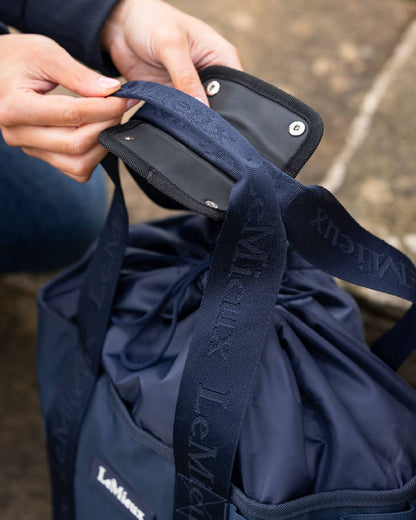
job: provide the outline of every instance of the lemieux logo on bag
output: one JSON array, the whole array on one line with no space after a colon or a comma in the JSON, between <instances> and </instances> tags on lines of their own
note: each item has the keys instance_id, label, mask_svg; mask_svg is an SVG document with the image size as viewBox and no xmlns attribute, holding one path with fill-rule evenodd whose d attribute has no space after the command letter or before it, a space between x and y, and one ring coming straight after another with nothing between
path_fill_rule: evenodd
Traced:
<instances>
[{"instance_id":1,"label":"lemieux logo on bag","mask_svg":"<svg viewBox=\"0 0 416 520\"><path fill-rule=\"evenodd\" d=\"M416 279L407 265L393 256L389 256L386 252L380 253L355 241L354 238L347 233L343 232L323 209L317 206L317 216L309 221L310 226L323 237L323 239L347 256L354 256L354 260L357 270L366 272L369 275L373 275L380 279L389 273L393 273L400 287L416 288Z\"/></svg>"},{"instance_id":2,"label":"lemieux logo on bag","mask_svg":"<svg viewBox=\"0 0 416 520\"><path fill-rule=\"evenodd\" d=\"M155 516L143 505L143 500L137 496L137 493L133 493L120 478L110 467L107 463L101 461L95 458L92 463L90 473L90 480L110 498L127 514L139 520L155 520Z\"/></svg>"}]
</instances>

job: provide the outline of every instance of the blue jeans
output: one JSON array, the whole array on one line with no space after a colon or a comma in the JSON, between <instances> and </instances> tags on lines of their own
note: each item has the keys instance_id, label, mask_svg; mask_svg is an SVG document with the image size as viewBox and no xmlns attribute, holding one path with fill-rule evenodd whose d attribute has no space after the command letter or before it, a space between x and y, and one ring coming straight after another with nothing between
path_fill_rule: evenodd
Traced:
<instances>
[{"instance_id":1,"label":"blue jeans","mask_svg":"<svg viewBox=\"0 0 416 520\"><path fill-rule=\"evenodd\" d=\"M74 261L83 254L102 227L107 210L105 177L101 167L97 167L90 181L85 184L79 184L43 161L27 156L18 148L12 148L5 144L0 134L0 273L25 271L38 272L60 268Z\"/></svg>"}]
</instances>

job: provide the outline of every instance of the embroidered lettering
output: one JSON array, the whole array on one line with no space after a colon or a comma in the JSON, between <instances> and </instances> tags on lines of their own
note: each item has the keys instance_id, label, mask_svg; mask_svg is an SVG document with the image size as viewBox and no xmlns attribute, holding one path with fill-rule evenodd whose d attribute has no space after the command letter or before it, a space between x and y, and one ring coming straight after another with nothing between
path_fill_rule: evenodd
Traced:
<instances>
[{"instance_id":1,"label":"embroidered lettering","mask_svg":"<svg viewBox=\"0 0 416 520\"><path fill-rule=\"evenodd\" d=\"M139 520L149 520L154 519L154 516L142 506L139 506L136 498L130 493L126 487L108 466L104 463L102 463L95 459L91 468L90 478L96 483L99 488L106 490L111 497L121 508L129 513Z\"/></svg>"},{"instance_id":2,"label":"embroidered lettering","mask_svg":"<svg viewBox=\"0 0 416 520\"><path fill-rule=\"evenodd\" d=\"M399 286L410 288L416 286L416 280L405 263L396 260L394 256L390 256L380 253L369 248L354 240L349 234L342 232L340 228L330 218L322 208L317 207L317 216L309 221L309 225L327 241L334 247L336 247L343 253L349 256L355 255L356 261L355 265L357 269L380 279L389 275L393 275L397 281Z\"/></svg>"},{"instance_id":3,"label":"embroidered lettering","mask_svg":"<svg viewBox=\"0 0 416 520\"><path fill-rule=\"evenodd\" d=\"M259 277L269 259L270 241L276 237L276 228L268 221L264 226L265 210L265 199L257 193L253 179L250 185L250 199L246 214L246 218L236 245L227 278L222 300L219 305L211 335L206 350L207 357L215 355L226 361L235 345L235 335L241 324L241 306L243 297L247 297L245 290L248 278ZM187 474L189 478L187 488L187 505L181 512L186 511L187 518L211 518L210 512L216 503L221 512L221 501L212 498L211 491L215 486L214 475L211 469L220 452L217 446L210 444L210 429L209 418L213 407L218 407L218 413L226 411L231 393L226 390L228 381L224 381L224 388L207 388L200 382L194 405L194 416L192 420L188 442Z\"/></svg>"},{"instance_id":4,"label":"embroidered lettering","mask_svg":"<svg viewBox=\"0 0 416 520\"><path fill-rule=\"evenodd\" d=\"M103 485L129 512L139 520L145 520L145 513L138 507L127 497L127 493L122 485L118 485L117 479L113 478L109 478L105 479L105 475L107 471L106 468L100 465L98 469L97 481Z\"/></svg>"},{"instance_id":5,"label":"embroidered lettering","mask_svg":"<svg viewBox=\"0 0 416 520\"><path fill-rule=\"evenodd\" d=\"M207 469L205 459L215 459L217 455L217 447L213 448L208 447L191 439L189 445L192 451L190 451L189 456L190 461L189 464L189 474L191 478L201 481L201 477L212 486L213 480L213 476L212 472Z\"/></svg>"}]
</instances>

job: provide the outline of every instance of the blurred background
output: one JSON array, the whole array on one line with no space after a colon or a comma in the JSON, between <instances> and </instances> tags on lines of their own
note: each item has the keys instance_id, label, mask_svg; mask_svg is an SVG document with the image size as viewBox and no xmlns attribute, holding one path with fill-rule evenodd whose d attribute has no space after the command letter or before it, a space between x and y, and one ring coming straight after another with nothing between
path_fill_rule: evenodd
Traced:
<instances>
[{"instance_id":1,"label":"blurred background","mask_svg":"<svg viewBox=\"0 0 416 520\"><path fill-rule=\"evenodd\" d=\"M189 0L173 0L173 5L206 21L237 46L246 71L298 97L320 113L325 123L325 135L317 151L297 178L305 183L323 183L332 189L352 214L365 226L404 251L416 261L416 173L414 143L416 135L416 105L414 101L414 86L416 75L416 2L401 0L248 0L212 0L208 2ZM0 365L0 513L2 520L44 520L50 517L48 474L37 395L36 372L36 318L35 297L37 290L51 275L32 276L24 274L0 276L0 337L2 361ZM362 308L370 340L394 323L407 306L401 301L351 287ZM168 214L147 200L129 179L125 178L127 199L132 223ZM401 372L412 385L416 383L416 364L410 360Z\"/></svg>"}]
</instances>

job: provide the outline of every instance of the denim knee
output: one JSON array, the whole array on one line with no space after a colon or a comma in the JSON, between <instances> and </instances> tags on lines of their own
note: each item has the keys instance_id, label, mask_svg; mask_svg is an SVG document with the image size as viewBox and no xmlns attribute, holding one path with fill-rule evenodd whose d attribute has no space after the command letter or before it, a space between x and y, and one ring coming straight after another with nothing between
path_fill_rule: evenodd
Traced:
<instances>
[{"instance_id":1,"label":"denim knee","mask_svg":"<svg viewBox=\"0 0 416 520\"><path fill-rule=\"evenodd\" d=\"M8 147L0 138L0 272L18 272L22 271L37 272L60 268L74 261L82 255L101 230L107 210L107 199L105 175L101 166L97 167L88 183L80 184L60 172L45 162L27 156L20 149Z\"/></svg>"}]
</instances>

